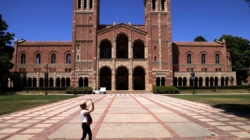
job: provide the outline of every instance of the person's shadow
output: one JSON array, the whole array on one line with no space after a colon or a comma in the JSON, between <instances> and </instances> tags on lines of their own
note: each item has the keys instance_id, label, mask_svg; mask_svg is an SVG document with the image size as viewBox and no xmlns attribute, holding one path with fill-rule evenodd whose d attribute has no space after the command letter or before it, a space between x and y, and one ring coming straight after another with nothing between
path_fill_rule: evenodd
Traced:
<instances>
[{"instance_id":1,"label":"person's shadow","mask_svg":"<svg viewBox=\"0 0 250 140\"><path fill-rule=\"evenodd\" d=\"M250 118L250 104L220 104L212 106L219 109L223 109L225 113L231 114L242 117L249 118Z\"/></svg>"}]
</instances>

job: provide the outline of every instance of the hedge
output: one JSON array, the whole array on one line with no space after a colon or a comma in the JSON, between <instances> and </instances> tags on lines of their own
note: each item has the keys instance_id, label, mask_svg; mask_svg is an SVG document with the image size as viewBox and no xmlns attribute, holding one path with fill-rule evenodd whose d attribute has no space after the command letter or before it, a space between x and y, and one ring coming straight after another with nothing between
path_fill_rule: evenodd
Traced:
<instances>
[{"instance_id":1,"label":"hedge","mask_svg":"<svg viewBox=\"0 0 250 140\"><path fill-rule=\"evenodd\" d=\"M196 86L192 86L190 87L184 86L178 86L177 88L180 90L184 90L189 89L187 90L200 89L212 89L210 90L219 89L250 89L250 86L244 86L240 85L242 86L198 86L200 87Z\"/></svg>"},{"instance_id":2,"label":"hedge","mask_svg":"<svg viewBox=\"0 0 250 140\"><path fill-rule=\"evenodd\" d=\"M75 87L70 87L66 89L66 94L92 94L92 88L90 87L81 87L73 88ZM76 88L76 93L74 92L75 90Z\"/></svg>"},{"instance_id":3,"label":"hedge","mask_svg":"<svg viewBox=\"0 0 250 140\"><path fill-rule=\"evenodd\" d=\"M158 94L167 93L171 93L176 94L174 93L179 93L179 92L178 88L171 86L158 86L153 88L153 93L157 93L155 94L160 93Z\"/></svg>"}]
</instances>

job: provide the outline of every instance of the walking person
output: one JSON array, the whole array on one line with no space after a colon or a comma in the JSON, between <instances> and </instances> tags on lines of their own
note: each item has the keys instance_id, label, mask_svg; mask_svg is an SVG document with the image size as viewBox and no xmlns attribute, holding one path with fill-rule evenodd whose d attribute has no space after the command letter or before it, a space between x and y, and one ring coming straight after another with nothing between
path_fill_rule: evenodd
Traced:
<instances>
[{"instance_id":1,"label":"walking person","mask_svg":"<svg viewBox=\"0 0 250 140\"><path fill-rule=\"evenodd\" d=\"M92 133L90 127L91 122L92 124L92 119L90 113L94 111L94 104L90 98L91 103L90 105L90 109L87 109L87 101L81 104L80 103L81 110L82 108L80 115L81 113L82 126L83 134L81 140L84 140L85 139L87 134L88 134L89 140L92 140Z\"/></svg>"}]
</instances>

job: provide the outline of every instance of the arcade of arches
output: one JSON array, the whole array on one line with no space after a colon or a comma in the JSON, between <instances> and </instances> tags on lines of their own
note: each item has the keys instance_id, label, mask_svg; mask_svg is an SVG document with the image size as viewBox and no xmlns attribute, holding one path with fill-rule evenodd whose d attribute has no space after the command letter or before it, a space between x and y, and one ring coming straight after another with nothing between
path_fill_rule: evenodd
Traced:
<instances>
[{"instance_id":1,"label":"arcade of arches","mask_svg":"<svg viewBox=\"0 0 250 140\"><path fill-rule=\"evenodd\" d=\"M194 79L190 78L182 77L174 77L174 86L229 86L233 85L234 80L233 77L220 77L222 78L214 77L195 77Z\"/></svg>"},{"instance_id":2,"label":"arcade of arches","mask_svg":"<svg viewBox=\"0 0 250 140\"><path fill-rule=\"evenodd\" d=\"M125 67L121 66L116 69L116 74L112 74L112 72L110 68L108 67L104 67L100 69L100 73L99 77L100 87L106 87L108 91L109 90L113 89L118 90L131 90L129 86L129 83L132 82L132 89L135 90L145 90L145 71L142 67L138 67L140 66L134 68L132 76L132 81L129 81L130 77L129 79L130 75L128 69ZM114 84L112 84L112 81L114 81ZM115 87L112 87L113 86Z\"/></svg>"}]
</instances>

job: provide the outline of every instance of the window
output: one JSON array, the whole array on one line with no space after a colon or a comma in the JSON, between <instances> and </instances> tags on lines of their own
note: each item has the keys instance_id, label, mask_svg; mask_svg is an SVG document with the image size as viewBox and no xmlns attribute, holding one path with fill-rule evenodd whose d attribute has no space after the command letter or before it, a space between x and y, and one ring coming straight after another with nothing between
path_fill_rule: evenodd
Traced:
<instances>
[{"instance_id":1,"label":"window","mask_svg":"<svg viewBox=\"0 0 250 140\"><path fill-rule=\"evenodd\" d=\"M25 54L21 54L21 64L25 64L26 62L26 55Z\"/></svg>"},{"instance_id":2,"label":"window","mask_svg":"<svg viewBox=\"0 0 250 140\"><path fill-rule=\"evenodd\" d=\"M201 71L203 72L207 72L207 68L202 68Z\"/></svg>"},{"instance_id":3,"label":"window","mask_svg":"<svg viewBox=\"0 0 250 140\"><path fill-rule=\"evenodd\" d=\"M206 56L207 55L203 54L201 56L201 63L204 64L206 63Z\"/></svg>"},{"instance_id":4,"label":"window","mask_svg":"<svg viewBox=\"0 0 250 140\"><path fill-rule=\"evenodd\" d=\"M156 46L154 46L154 50L156 50Z\"/></svg>"},{"instance_id":5,"label":"window","mask_svg":"<svg viewBox=\"0 0 250 140\"><path fill-rule=\"evenodd\" d=\"M179 71L179 69L178 68L174 68L173 71Z\"/></svg>"},{"instance_id":6,"label":"window","mask_svg":"<svg viewBox=\"0 0 250 140\"><path fill-rule=\"evenodd\" d=\"M156 6L156 0L152 0L152 9L155 10Z\"/></svg>"},{"instance_id":7,"label":"window","mask_svg":"<svg viewBox=\"0 0 250 140\"><path fill-rule=\"evenodd\" d=\"M26 68L19 68L19 72L26 72Z\"/></svg>"},{"instance_id":8,"label":"window","mask_svg":"<svg viewBox=\"0 0 250 140\"><path fill-rule=\"evenodd\" d=\"M66 64L71 64L71 54L67 54L66 57Z\"/></svg>"},{"instance_id":9,"label":"window","mask_svg":"<svg viewBox=\"0 0 250 140\"><path fill-rule=\"evenodd\" d=\"M192 62L191 58L192 60L191 55L191 54L187 54L187 64L191 64L191 60Z\"/></svg>"},{"instance_id":10,"label":"window","mask_svg":"<svg viewBox=\"0 0 250 140\"><path fill-rule=\"evenodd\" d=\"M216 54L215 57L216 64L219 64L220 62L220 55L218 54Z\"/></svg>"},{"instance_id":11,"label":"window","mask_svg":"<svg viewBox=\"0 0 250 140\"><path fill-rule=\"evenodd\" d=\"M65 72L71 72L71 68L65 68Z\"/></svg>"},{"instance_id":12,"label":"window","mask_svg":"<svg viewBox=\"0 0 250 140\"><path fill-rule=\"evenodd\" d=\"M36 54L36 64L40 64L41 62L41 55L40 54Z\"/></svg>"},{"instance_id":13,"label":"window","mask_svg":"<svg viewBox=\"0 0 250 140\"><path fill-rule=\"evenodd\" d=\"M34 72L41 72L41 68L36 68L35 67Z\"/></svg>"},{"instance_id":14,"label":"window","mask_svg":"<svg viewBox=\"0 0 250 140\"><path fill-rule=\"evenodd\" d=\"M216 72L220 72L221 70L221 68L216 68L215 70Z\"/></svg>"},{"instance_id":15,"label":"window","mask_svg":"<svg viewBox=\"0 0 250 140\"><path fill-rule=\"evenodd\" d=\"M77 56L77 60L80 60L80 58L78 54Z\"/></svg>"},{"instance_id":16,"label":"window","mask_svg":"<svg viewBox=\"0 0 250 140\"><path fill-rule=\"evenodd\" d=\"M177 54L173 54L173 64L177 64L178 63L177 58Z\"/></svg>"},{"instance_id":17,"label":"window","mask_svg":"<svg viewBox=\"0 0 250 140\"><path fill-rule=\"evenodd\" d=\"M92 33L92 31L90 29L89 32L90 36Z\"/></svg>"},{"instance_id":18,"label":"window","mask_svg":"<svg viewBox=\"0 0 250 140\"><path fill-rule=\"evenodd\" d=\"M90 8L94 7L92 6L93 4L92 0L90 0Z\"/></svg>"},{"instance_id":19,"label":"window","mask_svg":"<svg viewBox=\"0 0 250 140\"><path fill-rule=\"evenodd\" d=\"M78 45L77 48L78 52L80 49L80 45Z\"/></svg>"},{"instance_id":20,"label":"window","mask_svg":"<svg viewBox=\"0 0 250 140\"><path fill-rule=\"evenodd\" d=\"M161 0L161 7L163 11L165 8L165 0Z\"/></svg>"},{"instance_id":21,"label":"window","mask_svg":"<svg viewBox=\"0 0 250 140\"><path fill-rule=\"evenodd\" d=\"M55 64L56 62L56 54L53 53L51 56L51 64Z\"/></svg>"},{"instance_id":22,"label":"window","mask_svg":"<svg viewBox=\"0 0 250 140\"><path fill-rule=\"evenodd\" d=\"M154 61L158 60L157 59L156 55L154 58Z\"/></svg>"},{"instance_id":23,"label":"window","mask_svg":"<svg viewBox=\"0 0 250 140\"><path fill-rule=\"evenodd\" d=\"M78 9L82 8L81 7L81 0L78 0Z\"/></svg>"},{"instance_id":24,"label":"window","mask_svg":"<svg viewBox=\"0 0 250 140\"><path fill-rule=\"evenodd\" d=\"M89 21L90 19L90 23L92 21L92 17L90 17Z\"/></svg>"},{"instance_id":25,"label":"window","mask_svg":"<svg viewBox=\"0 0 250 140\"><path fill-rule=\"evenodd\" d=\"M52 72L56 72L56 68L49 68L49 71Z\"/></svg>"},{"instance_id":26,"label":"window","mask_svg":"<svg viewBox=\"0 0 250 140\"><path fill-rule=\"evenodd\" d=\"M84 0L84 8L88 7L87 6L87 0Z\"/></svg>"}]
</instances>

